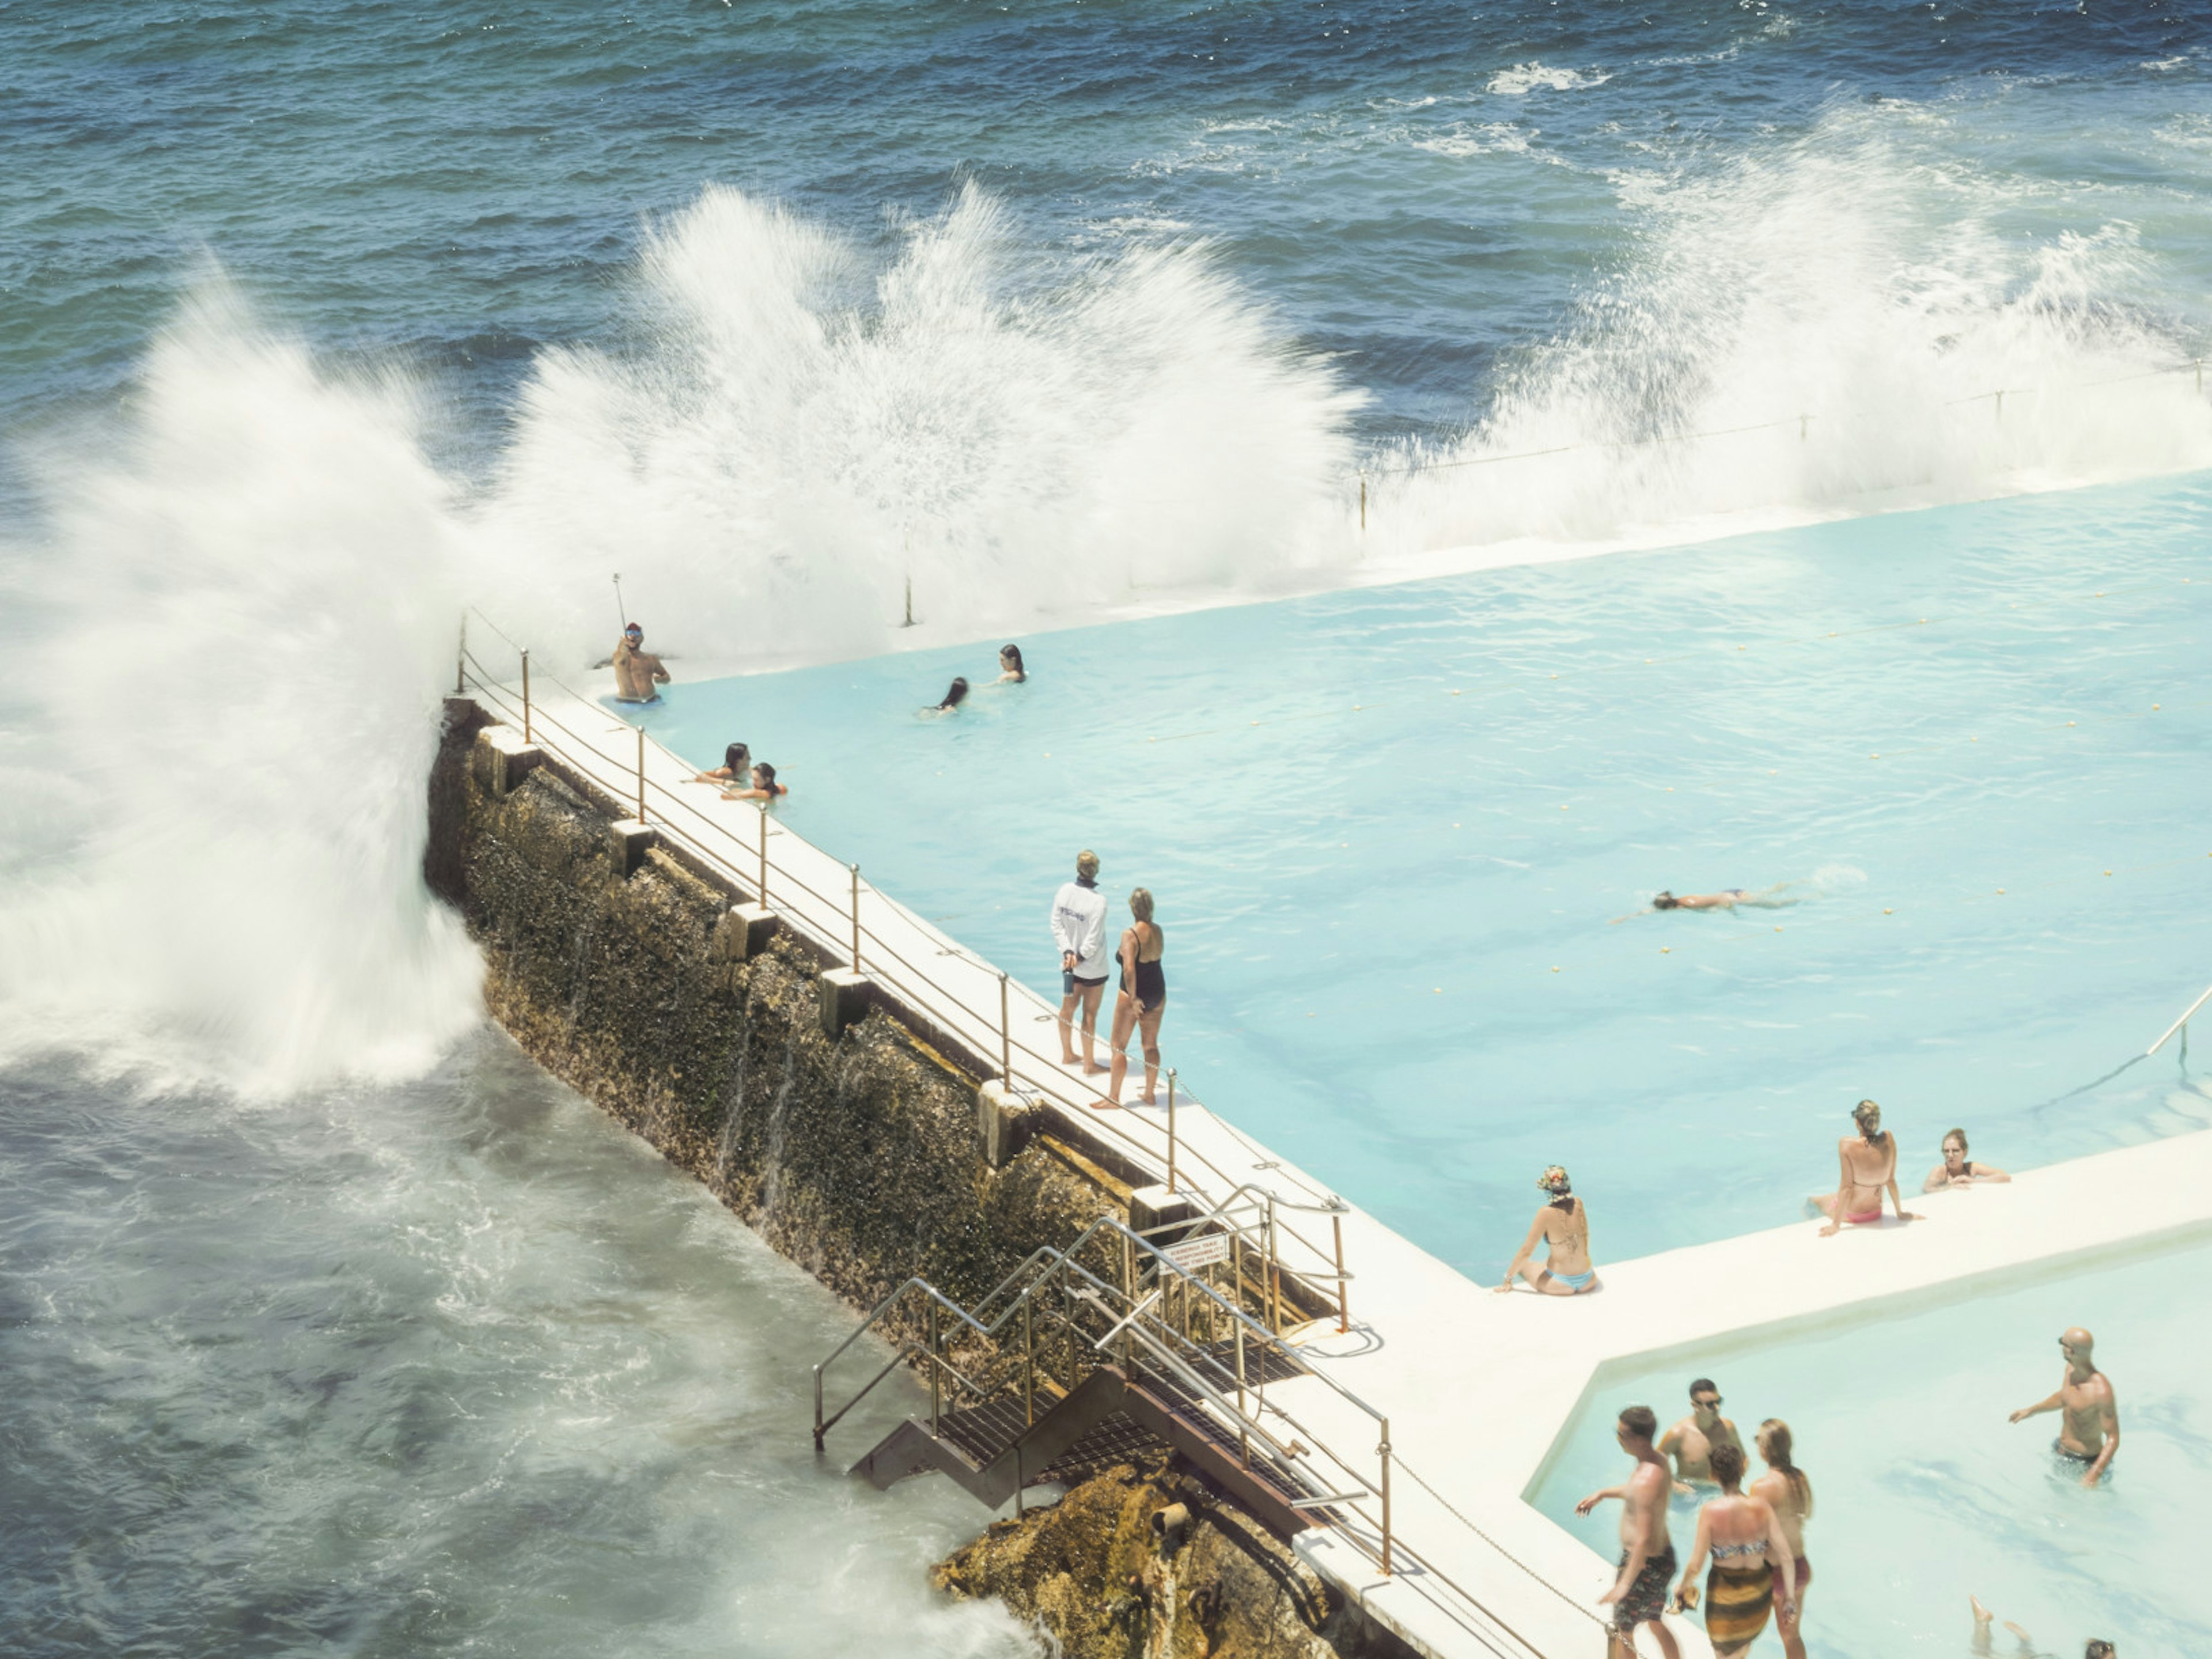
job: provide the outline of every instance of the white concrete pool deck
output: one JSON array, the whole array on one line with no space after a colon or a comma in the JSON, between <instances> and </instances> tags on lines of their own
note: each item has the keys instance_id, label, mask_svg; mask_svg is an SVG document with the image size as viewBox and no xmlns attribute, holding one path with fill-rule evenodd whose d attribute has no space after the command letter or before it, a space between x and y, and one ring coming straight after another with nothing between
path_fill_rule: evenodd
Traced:
<instances>
[{"instance_id":1,"label":"white concrete pool deck","mask_svg":"<svg viewBox=\"0 0 2212 1659\"><path fill-rule=\"evenodd\" d=\"M1486 1655L1597 1656L1604 1648L1595 1603L1612 1582L1613 1565L1525 1501L1583 1403L1610 1413L1604 1377L1677 1350L1706 1358L1739 1338L1748 1347L1802 1328L1908 1310L1922 1295L1957 1293L1967 1281L2212 1232L2212 1133L2197 1132L2024 1172L2009 1185L1906 1199L1924 1221L1856 1229L1825 1239L1810 1221L1622 1262L1598 1261L1601 1290L1578 1298L1494 1294L1354 1207L1342 1212L1352 1329L1322 1321L1301 1346L1315 1366L1390 1419L1393 1538L1423 1560L1385 1579L1354 1543L1326 1528L1301 1534L1298 1548L1312 1565L1420 1650L1443 1659ZM882 950L887 987L984 1054L1000 1052L999 972L888 897L863 890L864 956ZM1305 1204L1328 1189L1190 1101L1176 1121L1182 1186L1216 1194L1248 1180ZM743 848L758 823L751 807L718 802L680 760L647 744L648 818L678 795L733 818L729 842L701 814L670 813L663 833L750 888L754 868ZM635 794L636 746L607 707L556 690L535 702L561 728L539 734L617 799ZM796 877L769 905L827 945L850 939L848 867L780 827L769 843L776 865ZM1112 1133L1133 1159L1165 1171L1164 1109L1094 1111L1088 1086L1052 1063L1015 1057L1017 1078L1071 1121ZM1317 1380L1272 1384L1267 1395L1343 1456L1374 1458L1375 1425ZM1053 1005L1014 983L1010 988L1016 1041L1050 1049ZM1807 1191L1833 1177L1833 1141L1806 1146ZM484 706L519 726L517 690L484 686ZM1670 1619L1686 1655L1710 1654L1698 1624ZM1326 1220L1295 1218L1326 1243ZM1601 1244L1607 1218L1601 1203L1591 1216ZM1666 1423L1681 1402L1652 1401ZM1519 1241L1498 1240L1500 1261ZM1790 1415L1817 1417L1811 1401Z\"/></svg>"}]
</instances>

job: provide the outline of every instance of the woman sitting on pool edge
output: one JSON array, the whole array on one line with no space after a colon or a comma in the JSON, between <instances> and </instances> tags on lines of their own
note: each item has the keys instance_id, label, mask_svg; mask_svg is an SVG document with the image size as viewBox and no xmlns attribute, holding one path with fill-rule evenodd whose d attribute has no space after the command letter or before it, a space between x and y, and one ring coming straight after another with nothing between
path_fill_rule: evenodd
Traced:
<instances>
[{"instance_id":1,"label":"woman sitting on pool edge","mask_svg":"<svg viewBox=\"0 0 2212 1659\"><path fill-rule=\"evenodd\" d=\"M1543 1171L1536 1184L1550 1196L1537 1213L1522 1248L1513 1260L1496 1293L1510 1292L1516 1277L1524 1278L1537 1292L1554 1296L1574 1296L1598 1287L1589 1255L1588 1213L1581 1200L1571 1194L1570 1176L1562 1166L1553 1165ZM1540 1267L1533 1263L1533 1252L1540 1238L1547 1246L1547 1262Z\"/></svg>"},{"instance_id":2,"label":"woman sitting on pool edge","mask_svg":"<svg viewBox=\"0 0 2212 1659\"><path fill-rule=\"evenodd\" d=\"M790 793L788 787L777 784L775 769L769 763L756 763L751 769L751 787L744 789L725 787L722 792L722 799L772 800Z\"/></svg>"}]
</instances>

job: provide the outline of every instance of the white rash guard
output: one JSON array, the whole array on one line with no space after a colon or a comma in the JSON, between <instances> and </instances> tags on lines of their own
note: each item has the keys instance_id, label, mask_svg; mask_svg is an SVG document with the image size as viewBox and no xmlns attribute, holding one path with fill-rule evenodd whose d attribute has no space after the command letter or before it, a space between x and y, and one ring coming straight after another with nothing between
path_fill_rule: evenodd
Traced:
<instances>
[{"instance_id":1,"label":"white rash guard","mask_svg":"<svg viewBox=\"0 0 2212 1659\"><path fill-rule=\"evenodd\" d=\"M1099 981L1108 977L1109 964L1106 939L1107 900L1097 888L1073 879L1061 886L1055 897L1050 920L1056 945L1062 954L1073 953L1077 959L1074 972L1079 978Z\"/></svg>"}]
</instances>

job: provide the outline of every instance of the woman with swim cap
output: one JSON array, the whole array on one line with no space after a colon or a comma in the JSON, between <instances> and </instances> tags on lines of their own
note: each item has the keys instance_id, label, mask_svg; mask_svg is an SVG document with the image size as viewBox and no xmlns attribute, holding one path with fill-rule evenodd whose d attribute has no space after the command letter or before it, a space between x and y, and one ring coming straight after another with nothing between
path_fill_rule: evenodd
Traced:
<instances>
[{"instance_id":1,"label":"woman with swim cap","mask_svg":"<svg viewBox=\"0 0 2212 1659\"><path fill-rule=\"evenodd\" d=\"M1584 1293L1598 1286L1589 1249L1589 1221L1582 1200L1573 1195L1567 1170L1557 1164L1546 1168L1535 1184L1549 1196L1538 1212L1523 1243L1497 1289L1498 1293L1510 1292L1518 1276L1541 1294L1564 1297ZM1547 1263L1540 1267L1533 1262L1533 1254L1540 1239L1547 1246Z\"/></svg>"}]
</instances>

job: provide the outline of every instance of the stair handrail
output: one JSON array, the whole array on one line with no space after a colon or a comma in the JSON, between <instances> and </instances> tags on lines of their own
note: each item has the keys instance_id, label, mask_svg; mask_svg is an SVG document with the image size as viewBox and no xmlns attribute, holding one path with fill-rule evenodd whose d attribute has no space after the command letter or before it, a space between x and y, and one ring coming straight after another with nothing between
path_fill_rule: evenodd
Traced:
<instances>
[{"instance_id":1,"label":"stair handrail","mask_svg":"<svg viewBox=\"0 0 2212 1659\"><path fill-rule=\"evenodd\" d=\"M520 702L464 642L457 690L465 693L472 683L503 719L520 718L524 730L540 748L556 756L592 786L607 792L619 805L623 799L594 775L593 767L581 757L587 754L601 766L628 773L628 768L539 704L533 715L526 689ZM750 864L755 855L746 848L730 825L700 811L696 805L657 780L640 775L640 788L662 799L684 817L704 826L708 834L687 827L675 831L679 837L711 860L720 860L738 868L735 859L724 859L715 849L716 842L726 842ZM909 962L874 929L863 927L860 931L873 942L875 961L895 961L915 982L902 994L934 1020L943 1017L932 1011L932 1004L945 995L927 970ZM1006 1045L1030 1062L1028 1091L1052 1101L1064 1111L1074 1108L1048 1085L1059 1081L1049 1055L1006 1032ZM767 858L764 841L759 850L762 862L789 887L804 893L817 903L836 908L841 902L811 886L787 864ZM1085 1127L1125 1146L1145 1161L1157 1160L1159 1153L1151 1146L1115 1122L1093 1117ZM788 919L800 931L834 952L840 942L825 935L805 915L793 915ZM1184 1154L1224 1183L1235 1178L1196 1148L1186 1147ZM1285 1224L1281 1230L1326 1265L1333 1256L1294 1228ZM591 700L540 668L539 676L586 708L593 706ZM689 765L647 733L644 739L653 750L682 765ZM1328 1212L1329 1206L1299 1205L1284 1199L1285 1207ZM470 609L503 638L508 638L480 609ZM1290 1269L1301 1277L1326 1278L1334 1276L1321 1271ZM981 965L983 961L948 939L945 942ZM896 906L898 902L871 887L877 898ZM568 739L568 746L546 736L548 730ZM935 932L908 912L908 919L928 933ZM974 1012L954 1000L970 1018ZM1010 1086L1018 1086L1011 1076L1005 1079ZM787 836L794 836L791 830L777 830Z\"/></svg>"}]
</instances>

